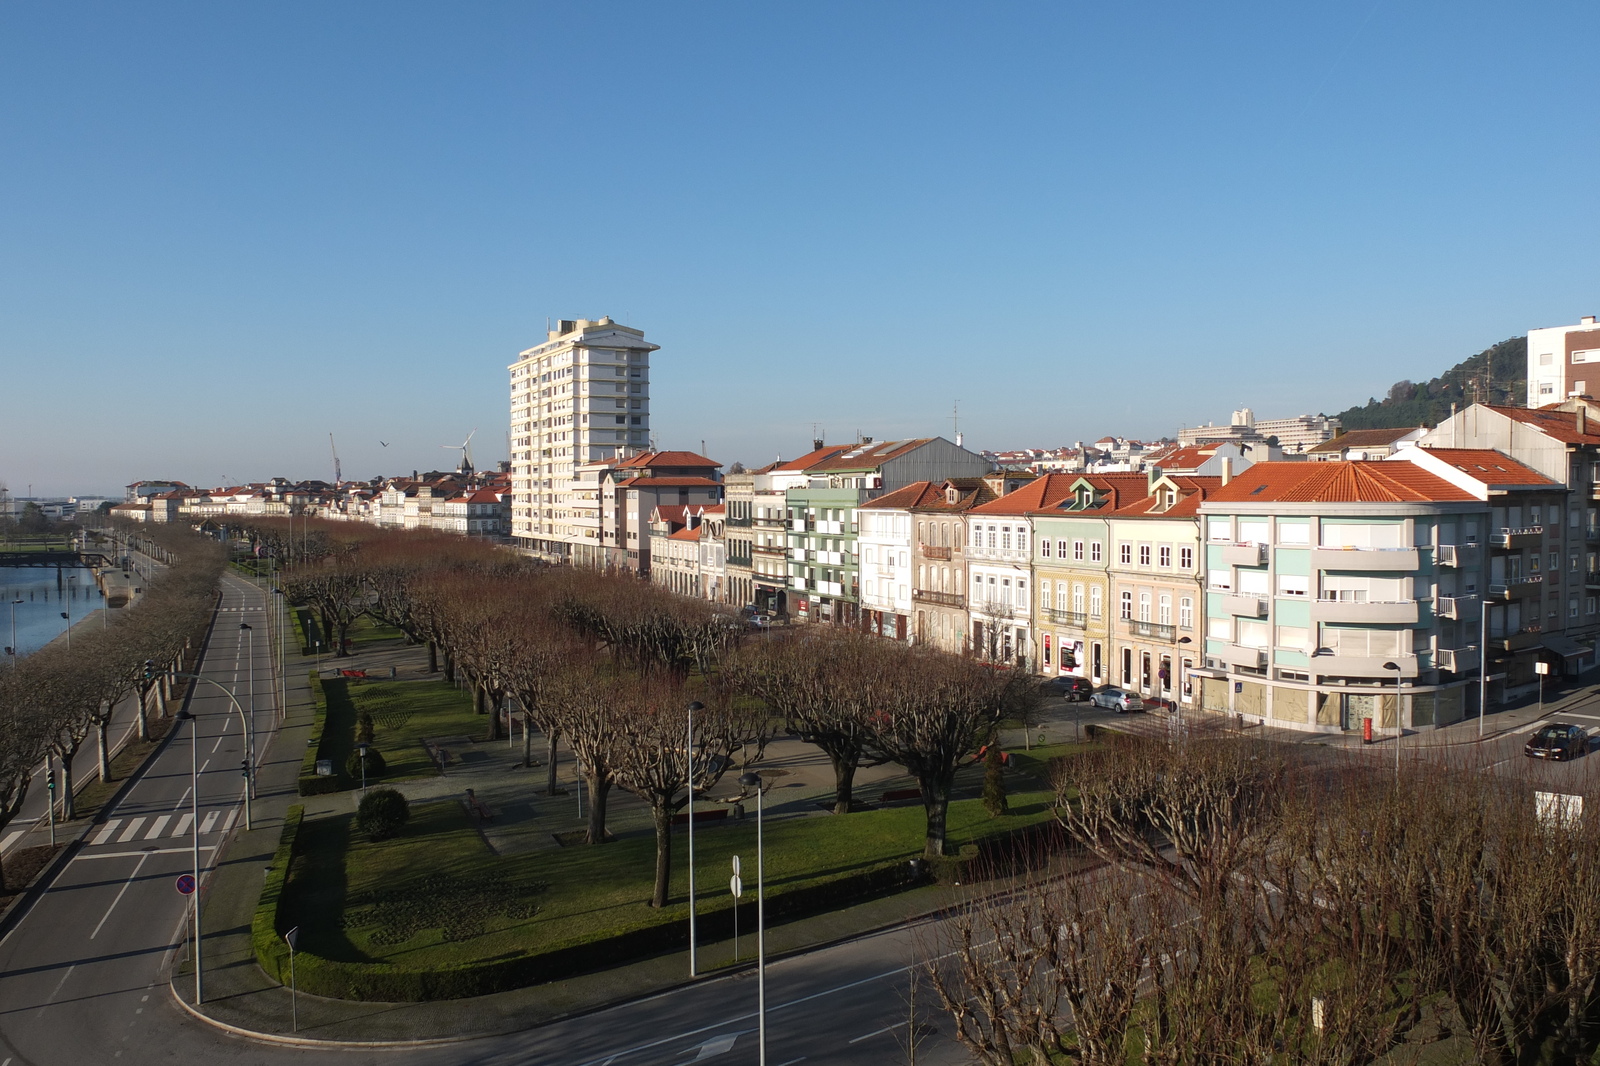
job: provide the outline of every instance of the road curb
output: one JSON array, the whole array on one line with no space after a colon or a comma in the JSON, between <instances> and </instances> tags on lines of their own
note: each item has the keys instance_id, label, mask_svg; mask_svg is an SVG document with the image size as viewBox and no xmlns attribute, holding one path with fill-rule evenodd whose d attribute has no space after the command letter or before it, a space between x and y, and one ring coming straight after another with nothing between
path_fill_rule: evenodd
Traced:
<instances>
[{"instance_id":1,"label":"road curb","mask_svg":"<svg viewBox=\"0 0 1600 1066\"><path fill-rule=\"evenodd\" d=\"M264 1033L222 1021L207 1014L187 1002L178 991L174 982L177 975L169 973L168 988L179 1007L190 1016L208 1025L228 1033L276 1045L317 1049L375 1049L400 1050L442 1046L517 1032L522 1030L432 1038L408 1041L356 1041L319 1039L289 1035Z\"/></svg>"}]
</instances>

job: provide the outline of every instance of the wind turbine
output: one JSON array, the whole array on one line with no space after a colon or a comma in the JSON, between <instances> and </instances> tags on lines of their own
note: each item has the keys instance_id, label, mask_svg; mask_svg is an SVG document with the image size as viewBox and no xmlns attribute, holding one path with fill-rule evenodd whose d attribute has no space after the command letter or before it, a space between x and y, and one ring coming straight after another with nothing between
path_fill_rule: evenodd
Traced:
<instances>
[{"instance_id":1,"label":"wind turbine","mask_svg":"<svg viewBox=\"0 0 1600 1066\"><path fill-rule=\"evenodd\" d=\"M469 473L474 471L470 448L470 441L476 432L475 428L460 445L440 445L447 450L459 450L462 454L461 466L457 469L463 473Z\"/></svg>"}]
</instances>

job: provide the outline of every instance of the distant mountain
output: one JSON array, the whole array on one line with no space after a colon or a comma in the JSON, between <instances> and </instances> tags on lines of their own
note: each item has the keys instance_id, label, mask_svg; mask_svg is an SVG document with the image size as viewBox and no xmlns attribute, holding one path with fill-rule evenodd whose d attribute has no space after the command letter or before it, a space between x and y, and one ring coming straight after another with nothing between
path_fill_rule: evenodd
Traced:
<instances>
[{"instance_id":1,"label":"distant mountain","mask_svg":"<svg viewBox=\"0 0 1600 1066\"><path fill-rule=\"evenodd\" d=\"M1478 402L1522 407L1526 399L1526 337L1520 336L1505 340L1461 362L1425 384L1402 380L1392 385L1384 399L1371 398L1365 405L1352 407L1336 414L1346 430L1389 428L1439 424L1450 416L1452 402L1459 408Z\"/></svg>"}]
</instances>

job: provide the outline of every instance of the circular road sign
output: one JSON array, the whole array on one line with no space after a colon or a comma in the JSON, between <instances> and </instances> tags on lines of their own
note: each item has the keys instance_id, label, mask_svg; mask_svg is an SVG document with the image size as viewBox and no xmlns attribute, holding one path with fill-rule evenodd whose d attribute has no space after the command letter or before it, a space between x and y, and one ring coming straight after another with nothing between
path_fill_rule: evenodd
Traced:
<instances>
[{"instance_id":1,"label":"circular road sign","mask_svg":"<svg viewBox=\"0 0 1600 1066\"><path fill-rule=\"evenodd\" d=\"M179 893L187 896L194 892L196 885L195 877L191 874L182 874L176 880L176 888Z\"/></svg>"},{"instance_id":2,"label":"circular road sign","mask_svg":"<svg viewBox=\"0 0 1600 1066\"><path fill-rule=\"evenodd\" d=\"M730 879L730 892L737 898L742 896L742 881L739 875L735 874Z\"/></svg>"}]
</instances>

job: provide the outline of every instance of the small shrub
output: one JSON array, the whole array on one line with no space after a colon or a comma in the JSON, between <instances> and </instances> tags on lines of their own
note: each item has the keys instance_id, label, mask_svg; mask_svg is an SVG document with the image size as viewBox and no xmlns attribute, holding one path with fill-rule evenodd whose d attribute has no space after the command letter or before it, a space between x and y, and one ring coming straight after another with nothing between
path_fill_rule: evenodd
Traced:
<instances>
[{"instance_id":1,"label":"small shrub","mask_svg":"<svg viewBox=\"0 0 1600 1066\"><path fill-rule=\"evenodd\" d=\"M365 779L369 782L383 775L386 769L385 759L377 749L368 747L365 754ZM358 783L363 780L362 753L357 750L350 753L345 764L345 773L351 781Z\"/></svg>"},{"instance_id":2,"label":"small shrub","mask_svg":"<svg viewBox=\"0 0 1600 1066\"><path fill-rule=\"evenodd\" d=\"M357 827L368 835L371 840L378 841L395 836L409 819L409 805L402 794L391 788L378 788L370 791L363 797L359 806L356 819Z\"/></svg>"}]
</instances>

